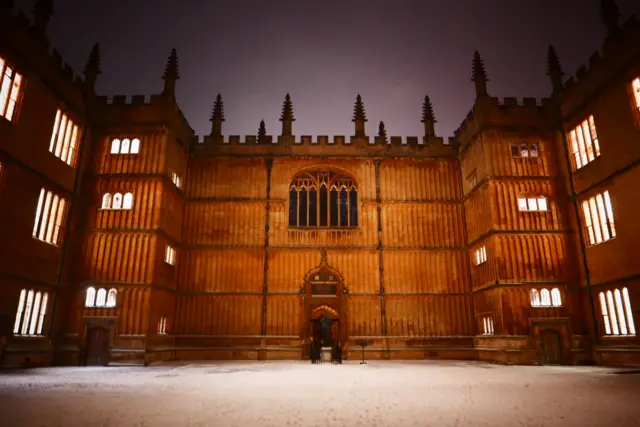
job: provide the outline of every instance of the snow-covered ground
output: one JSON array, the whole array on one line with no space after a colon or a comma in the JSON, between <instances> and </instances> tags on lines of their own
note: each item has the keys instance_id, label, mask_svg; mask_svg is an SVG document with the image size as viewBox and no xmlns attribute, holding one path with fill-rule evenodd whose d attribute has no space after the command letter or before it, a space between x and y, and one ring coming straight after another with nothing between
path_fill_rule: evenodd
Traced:
<instances>
[{"instance_id":1,"label":"snow-covered ground","mask_svg":"<svg viewBox=\"0 0 640 427\"><path fill-rule=\"evenodd\" d=\"M352 362L341 365L316 365L300 362L231 362L163 365L147 367L74 368L48 368L0 373L0 426L83 426L203 426L222 427L245 426L376 426L395 427L502 426L625 427L640 426L640 374L617 374L621 370L590 367L516 367L467 362L424 361L416 362L371 362L365 365Z\"/></svg>"}]
</instances>

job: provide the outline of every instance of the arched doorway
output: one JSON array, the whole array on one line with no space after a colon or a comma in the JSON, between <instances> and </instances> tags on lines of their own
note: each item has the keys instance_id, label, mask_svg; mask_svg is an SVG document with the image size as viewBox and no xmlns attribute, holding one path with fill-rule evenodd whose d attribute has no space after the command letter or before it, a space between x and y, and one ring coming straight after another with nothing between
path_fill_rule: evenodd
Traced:
<instances>
[{"instance_id":1,"label":"arched doorway","mask_svg":"<svg viewBox=\"0 0 640 427\"><path fill-rule=\"evenodd\" d=\"M348 332L347 328L348 298L348 292L345 286L341 275L327 264L326 255L326 249L321 250L322 259L320 265L312 270L306 275L304 283L300 290L303 317L301 335L303 342L303 358L309 358L311 342L319 340L323 346L332 347L339 343L343 350L343 354L346 354Z\"/></svg>"},{"instance_id":2,"label":"arched doorway","mask_svg":"<svg viewBox=\"0 0 640 427\"><path fill-rule=\"evenodd\" d=\"M540 362L544 365L556 365L563 364L563 356L562 337L560 333L553 329L545 329L540 332Z\"/></svg>"}]
</instances>

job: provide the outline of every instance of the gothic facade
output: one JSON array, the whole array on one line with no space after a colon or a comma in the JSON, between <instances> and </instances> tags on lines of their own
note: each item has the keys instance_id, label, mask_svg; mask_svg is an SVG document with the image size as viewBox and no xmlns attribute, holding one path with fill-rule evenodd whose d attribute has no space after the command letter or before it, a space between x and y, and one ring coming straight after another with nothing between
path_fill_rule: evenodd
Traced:
<instances>
[{"instance_id":1,"label":"gothic facade","mask_svg":"<svg viewBox=\"0 0 640 427\"><path fill-rule=\"evenodd\" d=\"M288 93L282 108L280 136L268 136L262 123L257 136L224 136L223 97L215 99L209 136L197 137L177 104L178 56L174 49L168 58L162 93L149 97L99 96L94 89L100 73L100 51L96 44L80 80L55 51L48 53L47 24L51 16L50 1L38 1L32 22L0 1L0 352L2 365L72 365L214 359L306 359L320 319L331 326L331 341L341 344L345 358L415 358L484 360L502 363L639 364L640 342L633 323L640 317L640 267L634 250L639 241L640 143L640 24L631 19L621 26L614 1L603 1L602 17L608 34L599 53L567 81L552 46L547 55L551 92L549 99L492 98L483 62L477 51L471 62L476 101L452 138L437 137L432 102L425 96L422 114L423 137L388 137L382 123L373 138L367 134L364 102L358 94L353 112L354 136L294 136L294 105Z\"/></svg>"}]
</instances>

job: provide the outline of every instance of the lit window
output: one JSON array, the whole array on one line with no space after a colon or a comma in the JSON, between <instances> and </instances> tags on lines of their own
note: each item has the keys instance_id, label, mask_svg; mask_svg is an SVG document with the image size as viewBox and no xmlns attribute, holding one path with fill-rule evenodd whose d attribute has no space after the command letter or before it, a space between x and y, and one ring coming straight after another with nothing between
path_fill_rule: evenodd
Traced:
<instances>
[{"instance_id":1,"label":"lit window","mask_svg":"<svg viewBox=\"0 0 640 427\"><path fill-rule=\"evenodd\" d=\"M487 261L487 253L486 248L487 247L483 246L475 250L476 265L479 265Z\"/></svg>"},{"instance_id":2,"label":"lit window","mask_svg":"<svg viewBox=\"0 0 640 427\"><path fill-rule=\"evenodd\" d=\"M600 152L599 143L593 116L591 115L579 125L570 132L569 137L571 143L572 159L572 164L573 170L580 169L600 156Z\"/></svg>"},{"instance_id":3,"label":"lit window","mask_svg":"<svg viewBox=\"0 0 640 427\"><path fill-rule=\"evenodd\" d=\"M12 67L8 65L4 59L0 57L0 79L1 83L0 88L0 117L3 117L10 121L12 120L20 93L22 81L22 75L16 72Z\"/></svg>"},{"instance_id":4,"label":"lit window","mask_svg":"<svg viewBox=\"0 0 640 427\"><path fill-rule=\"evenodd\" d=\"M91 287L90 286L87 290L86 294L85 303L85 307L94 307L95 305L96 292L95 288Z\"/></svg>"},{"instance_id":5,"label":"lit window","mask_svg":"<svg viewBox=\"0 0 640 427\"><path fill-rule=\"evenodd\" d=\"M636 109L640 110L640 76L632 81L632 90L634 97Z\"/></svg>"},{"instance_id":6,"label":"lit window","mask_svg":"<svg viewBox=\"0 0 640 427\"><path fill-rule=\"evenodd\" d=\"M599 296L601 312L605 328L605 335L635 335L635 327L628 289L623 287L622 291L615 289L614 291L600 292Z\"/></svg>"},{"instance_id":7,"label":"lit window","mask_svg":"<svg viewBox=\"0 0 640 427\"><path fill-rule=\"evenodd\" d=\"M616 232L612 207L610 197L608 191L603 192L582 202L582 208L587 237L590 246L607 241L616 237Z\"/></svg>"},{"instance_id":8,"label":"lit window","mask_svg":"<svg viewBox=\"0 0 640 427\"><path fill-rule=\"evenodd\" d=\"M536 307L540 306L541 304L539 291L536 289L531 289L530 294L530 300L531 306Z\"/></svg>"},{"instance_id":9,"label":"lit window","mask_svg":"<svg viewBox=\"0 0 640 427\"><path fill-rule=\"evenodd\" d=\"M551 300L552 306L561 306L562 304L561 296L560 291L558 288L553 288L551 292Z\"/></svg>"},{"instance_id":10,"label":"lit window","mask_svg":"<svg viewBox=\"0 0 640 427\"><path fill-rule=\"evenodd\" d=\"M44 292L23 289L21 292L16 313L13 332L16 335L29 335L33 336L42 334L48 301L48 294Z\"/></svg>"},{"instance_id":11,"label":"lit window","mask_svg":"<svg viewBox=\"0 0 640 427\"><path fill-rule=\"evenodd\" d=\"M175 263L175 252L176 252L174 248L168 245L167 244L165 255L165 262L169 264L174 265Z\"/></svg>"},{"instance_id":12,"label":"lit window","mask_svg":"<svg viewBox=\"0 0 640 427\"><path fill-rule=\"evenodd\" d=\"M45 242L55 245L59 245L61 238L61 232L65 215L66 201L52 192L42 189L40 195L37 207L33 231L33 237Z\"/></svg>"},{"instance_id":13,"label":"lit window","mask_svg":"<svg viewBox=\"0 0 640 427\"><path fill-rule=\"evenodd\" d=\"M172 181L178 188L182 188L182 183L181 178L177 173L173 172L172 175Z\"/></svg>"},{"instance_id":14,"label":"lit window","mask_svg":"<svg viewBox=\"0 0 640 427\"><path fill-rule=\"evenodd\" d=\"M112 209L117 210L121 209L128 210L132 209L133 199L132 193L128 193L124 194L124 196L120 193L116 193L112 195L109 193L105 193L102 198L102 203L101 205L102 209Z\"/></svg>"},{"instance_id":15,"label":"lit window","mask_svg":"<svg viewBox=\"0 0 640 427\"><path fill-rule=\"evenodd\" d=\"M477 184L477 174L475 169L467 178L467 181L473 189Z\"/></svg>"},{"instance_id":16,"label":"lit window","mask_svg":"<svg viewBox=\"0 0 640 427\"><path fill-rule=\"evenodd\" d=\"M562 306L562 300L560 291L558 288L554 288L550 291L547 289L531 289L530 294L530 303L532 307L558 307Z\"/></svg>"},{"instance_id":17,"label":"lit window","mask_svg":"<svg viewBox=\"0 0 640 427\"><path fill-rule=\"evenodd\" d=\"M162 334L162 335L166 334L166 328L167 318L163 316L164 317L160 317L158 324L158 334Z\"/></svg>"},{"instance_id":18,"label":"lit window","mask_svg":"<svg viewBox=\"0 0 640 427\"><path fill-rule=\"evenodd\" d=\"M511 144L511 157L520 157L524 158L533 157L538 157L539 155L538 146L535 144L529 144L524 143L520 144Z\"/></svg>"},{"instance_id":19,"label":"lit window","mask_svg":"<svg viewBox=\"0 0 640 427\"><path fill-rule=\"evenodd\" d=\"M110 209L112 205L112 196L110 193L106 193L103 195L102 202L102 208L105 209Z\"/></svg>"},{"instance_id":20,"label":"lit window","mask_svg":"<svg viewBox=\"0 0 640 427\"><path fill-rule=\"evenodd\" d=\"M122 205L122 209L132 209L133 197L132 193L126 193L124 196Z\"/></svg>"},{"instance_id":21,"label":"lit window","mask_svg":"<svg viewBox=\"0 0 640 427\"><path fill-rule=\"evenodd\" d=\"M106 304L106 297L107 293L105 288L101 288L97 291L96 302L96 306L99 307L104 307Z\"/></svg>"},{"instance_id":22,"label":"lit window","mask_svg":"<svg viewBox=\"0 0 640 427\"><path fill-rule=\"evenodd\" d=\"M531 144L529 148L529 153L530 157L537 157L539 156L537 144Z\"/></svg>"},{"instance_id":23,"label":"lit window","mask_svg":"<svg viewBox=\"0 0 640 427\"><path fill-rule=\"evenodd\" d=\"M546 197L542 196L518 196L518 207L520 211L547 211L548 207Z\"/></svg>"},{"instance_id":24,"label":"lit window","mask_svg":"<svg viewBox=\"0 0 640 427\"><path fill-rule=\"evenodd\" d=\"M92 287L88 287L85 302L85 307L106 307L108 308L116 306L117 291L114 287L108 291L104 288L99 288L96 293L96 289Z\"/></svg>"},{"instance_id":25,"label":"lit window","mask_svg":"<svg viewBox=\"0 0 640 427\"><path fill-rule=\"evenodd\" d=\"M112 209L121 209L122 207L122 195L121 193L117 193L113 196L113 200Z\"/></svg>"},{"instance_id":26,"label":"lit window","mask_svg":"<svg viewBox=\"0 0 640 427\"><path fill-rule=\"evenodd\" d=\"M136 138L133 139L125 138L121 140L117 138L111 141L110 154L138 154L140 149L140 140Z\"/></svg>"},{"instance_id":27,"label":"lit window","mask_svg":"<svg viewBox=\"0 0 640 427\"><path fill-rule=\"evenodd\" d=\"M49 151L66 163L71 166L74 166L75 158L75 154L77 150L78 132L79 128L60 109L58 109L55 119L54 126L50 143Z\"/></svg>"},{"instance_id":28,"label":"lit window","mask_svg":"<svg viewBox=\"0 0 640 427\"><path fill-rule=\"evenodd\" d=\"M494 333L494 328L493 319L489 316L484 316L483 318L482 316L483 330L483 335L493 335Z\"/></svg>"},{"instance_id":29,"label":"lit window","mask_svg":"<svg viewBox=\"0 0 640 427\"><path fill-rule=\"evenodd\" d=\"M550 293L548 289L541 289L540 294L541 306L550 306L551 302Z\"/></svg>"},{"instance_id":30,"label":"lit window","mask_svg":"<svg viewBox=\"0 0 640 427\"><path fill-rule=\"evenodd\" d=\"M117 294L117 290L113 288L109 290L107 294L106 307L115 307L116 305Z\"/></svg>"},{"instance_id":31,"label":"lit window","mask_svg":"<svg viewBox=\"0 0 640 427\"><path fill-rule=\"evenodd\" d=\"M520 151L521 157L529 157L529 149L527 144L521 144Z\"/></svg>"}]
</instances>

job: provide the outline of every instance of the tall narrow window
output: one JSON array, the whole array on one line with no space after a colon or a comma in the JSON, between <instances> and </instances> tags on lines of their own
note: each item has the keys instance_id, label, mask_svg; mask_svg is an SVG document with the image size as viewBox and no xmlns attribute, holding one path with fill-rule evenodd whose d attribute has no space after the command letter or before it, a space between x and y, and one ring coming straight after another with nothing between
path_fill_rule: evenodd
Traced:
<instances>
[{"instance_id":1,"label":"tall narrow window","mask_svg":"<svg viewBox=\"0 0 640 427\"><path fill-rule=\"evenodd\" d=\"M181 178L177 173L173 172L172 173L172 181L177 188L182 188L182 182Z\"/></svg>"},{"instance_id":2,"label":"tall narrow window","mask_svg":"<svg viewBox=\"0 0 640 427\"><path fill-rule=\"evenodd\" d=\"M95 306L96 292L95 288L91 287L89 287L88 289L87 287L85 302L85 307L93 307Z\"/></svg>"},{"instance_id":3,"label":"tall narrow window","mask_svg":"<svg viewBox=\"0 0 640 427\"><path fill-rule=\"evenodd\" d=\"M116 307L117 291L115 288L111 288L108 292L105 306L108 307Z\"/></svg>"},{"instance_id":4,"label":"tall narrow window","mask_svg":"<svg viewBox=\"0 0 640 427\"><path fill-rule=\"evenodd\" d=\"M126 193L124 196L122 205L122 209L132 209L133 197L132 193Z\"/></svg>"},{"instance_id":5,"label":"tall narrow window","mask_svg":"<svg viewBox=\"0 0 640 427\"><path fill-rule=\"evenodd\" d=\"M616 232L613 211L608 190L582 202L582 207L586 237L590 246L607 241L616 237Z\"/></svg>"},{"instance_id":6,"label":"tall narrow window","mask_svg":"<svg viewBox=\"0 0 640 427\"><path fill-rule=\"evenodd\" d=\"M114 193L112 207L114 209L122 209L122 194L120 193L116 193L115 195Z\"/></svg>"},{"instance_id":7,"label":"tall narrow window","mask_svg":"<svg viewBox=\"0 0 640 427\"><path fill-rule=\"evenodd\" d=\"M101 288L97 290L96 302L96 306L99 307L104 307L106 304L106 289L102 288Z\"/></svg>"},{"instance_id":8,"label":"tall narrow window","mask_svg":"<svg viewBox=\"0 0 640 427\"><path fill-rule=\"evenodd\" d=\"M75 161L79 135L79 128L64 112L58 109L55 119L50 144L49 151L68 165L73 166L75 165Z\"/></svg>"},{"instance_id":9,"label":"tall narrow window","mask_svg":"<svg viewBox=\"0 0 640 427\"><path fill-rule=\"evenodd\" d=\"M640 113L640 77L638 77L633 80L631 84L631 87L634 99L634 104L637 112Z\"/></svg>"},{"instance_id":10,"label":"tall narrow window","mask_svg":"<svg viewBox=\"0 0 640 427\"><path fill-rule=\"evenodd\" d=\"M487 261L487 255L486 246L483 246L475 250L475 261L476 265L479 265Z\"/></svg>"},{"instance_id":11,"label":"tall narrow window","mask_svg":"<svg viewBox=\"0 0 640 427\"><path fill-rule=\"evenodd\" d=\"M110 154L138 154L140 149L140 141L137 137L133 139L127 138L122 139L116 138L111 141Z\"/></svg>"},{"instance_id":12,"label":"tall narrow window","mask_svg":"<svg viewBox=\"0 0 640 427\"><path fill-rule=\"evenodd\" d=\"M166 246L165 257L165 262L169 264L174 265L175 263L175 249L169 245Z\"/></svg>"},{"instance_id":13,"label":"tall narrow window","mask_svg":"<svg viewBox=\"0 0 640 427\"><path fill-rule=\"evenodd\" d=\"M44 321L47 309L48 299L48 295L46 292L43 294L42 301L40 306L40 310L38 324L36 333L39 335L42 335L44 323Z\"/></svg>"},{"instance_id":14,"label":"tall narrow window","mask_svg":"<svg viewBox=\"0 0 640 427\"><path fill-rule=\"evenodd\" d=\"M36 328L39 317L39 313L41 300L41 292L36 292L35 297L33 308L33 315L32 315L30 324L29 329L29 335L34 335L36 331Z\"/></svg>"},{"instance_id":15,"label":"tall narrow window","mask_svg":"<svg viewBox=\"0 0 640 427\"><path fill-rule=\"evenodd\" d=\"M36 211L33 232L33 237L48 243L55 245L59 245L64 219L66 207L66 201L53 193L53 192L42 189L40 195Z\"/></svg>"},{"instance_id":16,"label":"tall narrow window","mask_svg":"<svg viewBox=\"0 0 640 427\"><path fill-rule=\"evenodd\" d=\"M492 317L488 316L484 316L482 317L483 327L483 335L493 335L494 333L494 328L493 321Z\"/></svg>"},{"instance_id":17,"label":"tall narrow window","mask_svg":"<svg viewBox=\"0 0 640 427\"><path fill-rule=\"evenodd\" d=\"M560 306L562 305L561 294L559 289L554 287L551 291L551 300L552 306Z\"/></svg>"},{"instance_id":18,"label":"tall narrow window","mask_svg":"<svg viewBox=\"0 0 640 427\"><path fill-rule=\"evenodd\" d=\"M599 294L600 306L606 335L635 335L635 328L631 305L627 288L623 288L622 291L619 289L610 290Z\"/></svg>"},{"instance_id":19,"label":"tall narrow window","mask_svg":"<svg viewBox=\"0 0 640 427\"><path fill-rule=\"evenodd\" d=\"M131 154L135 154L139 153L140 144L140 140L136 138L131 141L131 145L130 152Z\"/></svg>"},{"instance_id":20,"label":"tall narrow window","mask_svg":"<svg viewBox=\"0 0 640 427\"><path fill-rule=\"evenodd\" d=\"M574 171L583 167L600 156L600 150L598 137L593 116L591 114L587 119L582 122L569 133L569 139L571 144L572 160L572 166Z\"/></svg>"},{"instance_id":21,"label":"tall narrow window","mask_svg":"<svg viewBox=\"0 0 640 427\"><path fill-rule=\"evenodd\" d=\"M289 227L320 227L353 228L358 226L357 201L357 187L353 178L344 173L328 170L303 171L295 176L290 187L289 202Z\"/></svg>"},{"instance_id":22,"label":"tall narrow window","mask_svg":"<svg viewBox=\"0 0 640 427\"><path fill-rule=\"evenodd\" d=\"M20 94L22 82L22 75L18 73L8 64L4 58L0 57L0 116L10 121L12 121Z\"/></svg>"},{"instance_id":23,"label":"tall narrow window","mask_svg":"<svg viewBox=\"0 0 640 427\"><path fill-rule=\"evenodd\" d=\"M112 196L110 193L106 193L103 195L102 202L102 208L105 209L110 209L112 206Z\"/></svg>"},{"instance_id":24,"label":"tall narrow window","mask_svg":"<svg viewBox=\"0 0 640 427\"><path fill-rule=\"evenodd\" d=\"M530 212L539 211L547 211L548 207L546 197L542 196L518 196L518 209L521 211L526 211Z\"/></svg>"},{"instance_id":25,"label":"tall narrow window","mask_svg":"<svg viewBox=\"0 0 640 427\"><path fill-rule=\"evenodd\" d=\"M120 150L120 140L118 139L114 139L111 144L110 154L119 154Z\"/></svg>"},{"instance_id":26,"label":"tall narrow window","mask_svg":"<svg viewBox=\"0 0 640 427\"><path fill-rule=\"evenodd\" d=\"M13 333L17 335L20 331L20 327L24 311L26 298L26 293L27 293L26 289L23 289L20 294L20 296L17 311L15 320Z\"/></svg>"},{"instance_id":27,"label":"tall narrow window","mask_svg":"<svg viewBox=\"0 0 640 427\"><path fill-rule=\"evenodd\" d=\"M41 335L48 302L48 294L45 292L23 289L21 292L15 319L13 333L16 335Z\"/></svg>"},{"instance_id":28,"label":"tall narrow window","mask_svg":"<svg viewBox=\"0 0 640 427\"><path fill-rule=\"evenodd\" d=\"M530 302L531 306L536 307L540 306L541 304L539 292L537 289L531 289L530 294Z\"/></svg>"},{"instance_id":29,"label":"tall narrow window","mask_svg":"<svg viewBox=\"0 0 640 427\"><path fill-rule=\"evenodd\" d=\"M129 154L130 150L130 140L126 138L122 140L121 145L120 153L123 154Z\"/></svg>"},{"instance_id":30,"label":"tall narrow window","mask_svg":"<svg viewBox=\"0 0 640 427\"><path fill-rule=\"evenodd\" d=\"M551 302L550 293L548 289L543 289L540 291L541 305L544 306L550 306L551 304Z\"/></svg>"}]
</instances>

